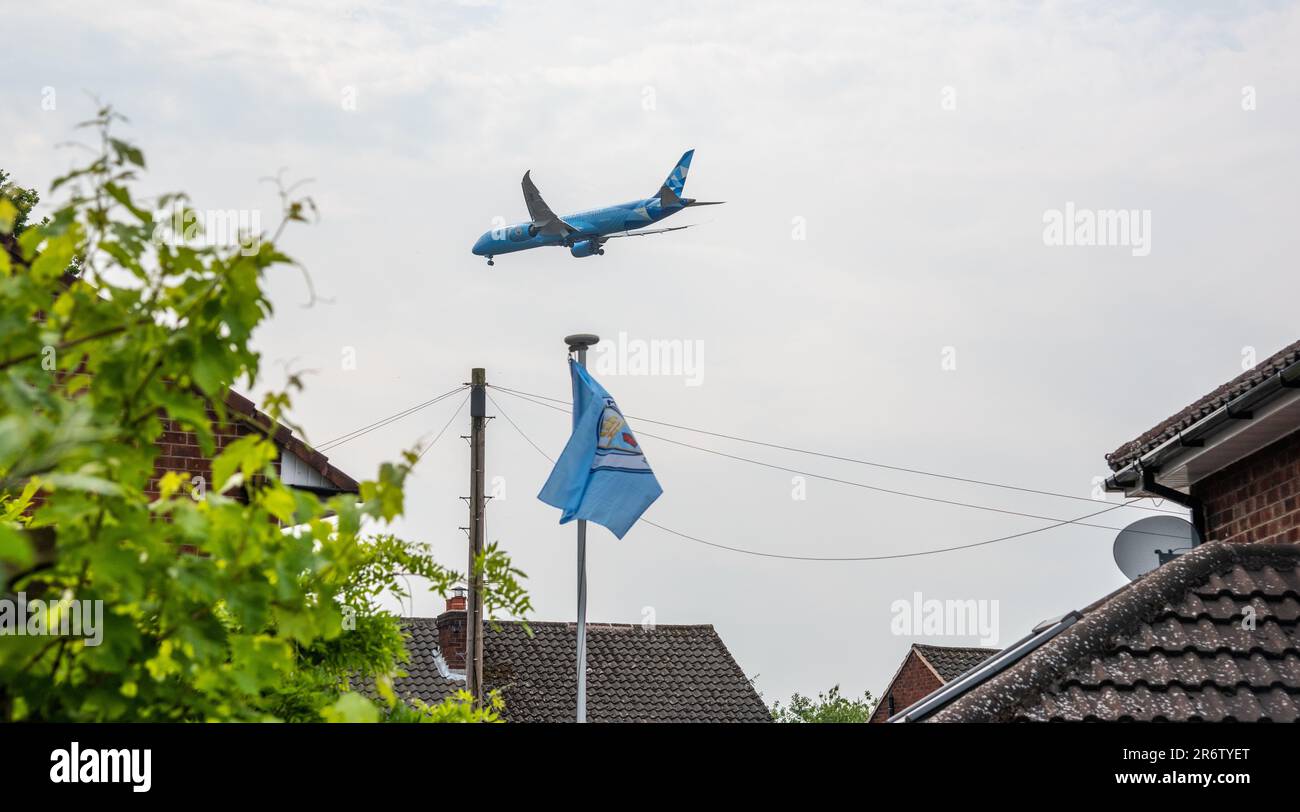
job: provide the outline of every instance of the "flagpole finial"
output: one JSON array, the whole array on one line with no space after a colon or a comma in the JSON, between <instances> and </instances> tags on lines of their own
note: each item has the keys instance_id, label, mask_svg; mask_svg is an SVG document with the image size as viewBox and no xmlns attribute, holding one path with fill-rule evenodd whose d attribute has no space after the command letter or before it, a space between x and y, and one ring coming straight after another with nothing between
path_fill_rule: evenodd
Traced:
<instances>
[{"instance_id":1,"label":"flagpole finial","mask_svg":"<svg viewBox=\"0 0 1300 812\"><path fill-rule=\"evenodd\" d=\"M565 337L565 341L570 352L578 352L586 349L598 343L600 340L599 336L592 334L573 334Z\"/></svg>"}]
</instances>

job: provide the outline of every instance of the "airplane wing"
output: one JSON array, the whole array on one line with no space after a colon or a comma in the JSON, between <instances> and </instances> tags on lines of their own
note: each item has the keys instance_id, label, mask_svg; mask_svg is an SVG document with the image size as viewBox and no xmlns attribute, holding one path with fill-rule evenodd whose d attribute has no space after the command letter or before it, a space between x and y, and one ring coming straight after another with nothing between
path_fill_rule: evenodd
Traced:
<instances>
[{"instance_id":1,"label":"airplane wing","mask_svg":"<svg viewBox=\"0 0 1300 812\"><path fill-rule=\"evenodd\" d=\"M538 233L554 236L566 236L576 230L553 212L541 196L537 188L531 179L530 171L525 173L522 180L522 189L526 205L531 219L536 228Z\"/></svg>"},{"instance_id":2,"label":"airplane wing","mask_svg":"<svg viewBox=\"0 0 1300 812\"><path fill-rule=\"evenodd\" d=\"M602 240L616 238L642 236L664 233L688 228L699 224L690 224L680 226L651 229L629 231L621 233L607 235L601 238Z\"/></svg>"}]
</instances>

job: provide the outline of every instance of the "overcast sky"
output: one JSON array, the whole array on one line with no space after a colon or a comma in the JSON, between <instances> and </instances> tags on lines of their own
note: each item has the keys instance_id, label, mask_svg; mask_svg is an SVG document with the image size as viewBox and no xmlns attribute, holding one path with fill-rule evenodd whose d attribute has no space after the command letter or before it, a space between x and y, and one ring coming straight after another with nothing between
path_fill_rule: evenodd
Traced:
<instances>
[{"instance_id":1,"label":"overcast sky","mask_svg":"<svg viewBox=\"0 0 1300 812\"><path fill-rule=\"evenodd\" d=\"M185 189L199 209L259 209L270 227L277 202L263 175L310 178L321 222L291 230L283 245L305 263L324 302L306 309L303 280L290 270L268 281L278 312L256 339L268 362L257 391L283 383L281 362L312 371L294 414L318 443L445 392L483 365L492 383L564 399L569 391L561 337L579 331L702 346L701 386L674 375L605 375L626 413L845 456L1089 497L1108 452L1239 372L1250 347L1262 358L1296 338L1300 93L1300 10L1290 3L1023 4L683 3L638 4L239 2L216 3L37 3L8 9L0 100L1 166L41 191L75 156L57 148L92 111L89 90L131 117L123 132L147 150L146 192ZM998 600L1002 646L1040 620L1085 605L1125 582L1110 557L1114 530L1070 526L949 555L863 563L790 562L723 552L641 525L621 541L593 527L590 545L590 620L631 622L713 624L767 701L829 688L880 693L915 638L891 633L892 602L923 598ZM791 475L641 437L665 492L646 518L715 543L791 555L858 556L926 550L1031 530L1047 521L943 505L811 479L799 501ZM727 205L679 213L669 224L702 223L686 232L609 243L605 256L578 260L555 248L500 257L491 270L469 248L496 218L527 219L518 182L528 168L550 206L562 213L651 195L688 147L697 149L685 193ZM488 431L488 478L504 477L505 497L491 502L488 529L526 572L538 620L574 618L574 531L534 498L550 466L500 418ZM1099 509L1086 503L964 485L633 424L636 428L783 466L898 490L1063 519ZM402 536L431 542L444 562L463 568L468 416L462 414L411 479ZM1044 219L1066 208L1146 212L1144 246L1047 246ZM357 479L441 428L461 401L458 396L328 453ZM497 402L551 456L567 439L565 415L498 394ZM1093 521L1116 528L1148 513L1122 508ZM438 614L442 599L422 594L415 614Z\"/></svg>"}]
</instances>

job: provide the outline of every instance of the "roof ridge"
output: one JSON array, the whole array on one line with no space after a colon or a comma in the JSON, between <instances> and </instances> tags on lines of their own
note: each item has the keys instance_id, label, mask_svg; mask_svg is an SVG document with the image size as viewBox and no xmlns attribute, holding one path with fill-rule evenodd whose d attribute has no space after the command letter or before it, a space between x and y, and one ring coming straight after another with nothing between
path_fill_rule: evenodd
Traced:
<instances>
[{"instance_id":1,"label":"roof ridge","mask_svg":"<svg viewBox=\"0 0 1300 812\"><path fill-rule=\"evenodd\" d=\"M1083 683L1074 679L1060 683L1062 688L1074 688L1082 691L1110 689L1120 693L1133 693L1142 688L1154 693L1169 693L1171 688L1203 690L1208 688L1227 694L1235 695L1244 692L1259 694L1280 690L1288 694L1300 696L1300 687L1291 685L1278 681L1257 685L1241 680L1231 683L1221 683L1208 680L1193 682L1182 680L1172 680L1162 683L1154 683L1145 679L1137 679L1130 683L1117 683L1110 679L1092 683ZM1065 691L1052 691L1050 695L1061 696Z\"/></svg>"},{"instance_id":2,"label":"roof ridge","mask_svg":"<svg viewBox=\"0 0 1300 812\"><path fill-rule=\"evenodd\" d=\"M589 630L593 628L610 627L642 628L649 632L658 629L701 629L714 630L713 624L673 624L655 623L646 628L642 623L631 621L624 622L616 621L588 621L586 626ZM527 619L490 619L484 618L483 623L494 622L501 625L521 625L526 624L532 627L571 627L576 626L576 621L547 621ZM429 623L436 622L438 616L403 616L399 619L403 622L422 623Z\"/></svg>"},{"instance_id":3,"label":"roof ridge","mask_svg":"<svg viewBox=\"0 0 1300 812\"><path fill-rule=\"evenodd\" d=\"M992 653L1002 651L998 648L994 648L978 646L953 646L913 642L912 645L917 648L932 649L950 652L957 651L966 651Z\"/></svg>"}]
</instances>

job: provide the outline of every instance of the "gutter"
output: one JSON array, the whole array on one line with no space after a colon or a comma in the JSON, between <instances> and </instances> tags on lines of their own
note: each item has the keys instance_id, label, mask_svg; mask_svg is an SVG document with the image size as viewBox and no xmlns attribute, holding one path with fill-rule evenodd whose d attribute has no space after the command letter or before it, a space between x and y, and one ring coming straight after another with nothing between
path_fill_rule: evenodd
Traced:
<instances>
[{"instance_id":1,"label":"gutter","mask_svg":"<svg viewBox=\"0 0 1300 812\"><path fill-rule=\"evenodd\" d=\"M1191 515L1192 523L1198 537L1194 543L1198 544L1204 540L1208 523L1203 502L1198 498L1162 484L1156 480L1156 471L1149 469L1141 469L1141 490L1154 496L1162 498L1180 505L1188 509Z\"/></svg>"},{"instance_id":2,"label":"gutter","mask_svg":"<svg viewBox=\"0 0 1300 812\"><path fill-rule=\"evenodd\" d=\"M939 711L951 701L980 685L1014 664L1071 626L1083 617L1079 611L1074 610L1056 619L1044 621L1034 628L1027 636L923 698L889 719L890 723L918 722Z\"/></svg>"},{"instance_id":3,"label":"gutter","mask_svg":"<svg viewBox=\"0 0 1300 812\"><path fill-rule=\"evenodd\" d=\"M1178 503L1193 510L1195 516L1203 522L1198 502L1188 495L1155 482L1154 475L1159 472L1161 464L1184 448L1205 446L1206 438L1233 420L1253 420L1253 409L1286 389L1300 389L1300 360L1289 365L1164 442L1123 467L1106 480L1105 488L1110 491L1127 491L1137 488ZM1157 490L1147 490L1151 485Z\"/></svg>"}]
</instances>

